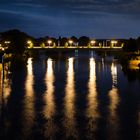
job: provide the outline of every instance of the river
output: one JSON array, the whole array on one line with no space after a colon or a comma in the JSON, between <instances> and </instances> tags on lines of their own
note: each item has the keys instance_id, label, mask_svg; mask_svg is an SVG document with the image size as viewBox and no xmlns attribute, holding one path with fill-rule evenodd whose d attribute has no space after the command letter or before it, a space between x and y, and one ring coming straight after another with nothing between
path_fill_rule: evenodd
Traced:
<instances>
[{"instance_id":1,"label":"river","mask_svg":"<svg viewBox=\"0 0 140 140\"><path fill-rule=\"evenodd\" d=\"M1 74L0 89L0 136L2 140L9 139L15 140L38 139L63 140L67 139L72 140L76 139L85 140L131 140L140 139L140 71L123 69L119 62L111 56L107 56L103 57L97 54L93 51L81 52L70 52L72 53L52 56L53 55L41 55L36 58L28 57L26 65L12 69L12 74L9 76L5 76L4 82L2 79L2 70L0 69Z\"/></svg>"}]
</instances>

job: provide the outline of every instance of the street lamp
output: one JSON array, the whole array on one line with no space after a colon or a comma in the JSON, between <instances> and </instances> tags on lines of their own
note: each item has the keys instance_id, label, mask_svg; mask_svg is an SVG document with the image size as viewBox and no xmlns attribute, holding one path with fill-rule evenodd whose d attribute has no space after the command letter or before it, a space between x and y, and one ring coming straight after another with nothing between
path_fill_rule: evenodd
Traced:
<instances>
[{"instance_id":1,"label":"street lamp","mask_svg":"<svg viewBox=\"0 0 140 140\"><path fill-rule=\"evenodd\" d=\"M95 45L96 41L95 40L91 40L90 43L92 46Z\"/></svg>"},{"instance_id":2,"label":"street lamp","mask_svg":"<svg viewBox=\"0 0 140 140\"><path fill-rule=\"evenodd\" d=\"M0 46L0 50L4 51L5 50L4 46L3 48L1 43Z\"/></svg>"},{"instance_id":3,"label":"street lamp","mask_svg":"<svg viewBox=\"0 0 140 140\"><path fill-rule=\"evenodd\" d=\"M73 40L69 40L68 42L70 45L71 47L73 43Z\"/></svg>"},{"instance_id":4,"label":"street lamp","mask_svg":"<svg viewBox=\"0 0 140 140\"><path fill-rule=\"evenodd\" d=\"M1 43L0 46L0 50L4 51L5 50L4 46L3 48Z\"/></svg>"},{"instance_id":5,"label":"street lamp","mask_svg":"<svg viewBox=\"0 0 140 140\"><path fill-rule=\"evenodd\" d=\"M32 48L33 46L33 44L31 40L29 40L27 41L28 47L28 48Z\"/></svg>"},{"instance_id":6,"label":"street lamp","mask_svg":"<svg viewBox=\"0 0 140 140\"><path fill-rule=\"evenodd\" d=\"M6 41L4 42L5 44L5 49L7 49L8 48L10 43L12 43L10 41Z\"/></svg>"},{"instance_id":7,"label":"street lamp","mask_svg":"<svg viewBox=\"0 0 140 140\"><path fill-rule=\"evenodd\" d=\"M52 40L48 40L47 42L49 45L49 47L52 43Z\"/></svg>"},{"instance_id":8,"label":"street lamp","mask_svg":"<svg viewBox=\"0 0 140 140\"><path fill-rule=\"evenodd\" d=\"M3 43L7 44L10 44L10 41L6 41Z\"/></svg>"},{"instance_id":9,"label":"street lamp","mask_svg":"<svg viewBox=\"0 0 140 140\"><path fill-rule=\"evenodd\" d=\"M29 41L28 39L27 44L31 44L32 43L30 39Z\"/></svg>"},{"instance_id":10,"label":"street lamp","mask_svg":"<svg viewBox=\"0 0 140 140\"><path fill-rule=\"evenodd\" d=\"M112 46L111 44L112 47L117 46L115 45L119 42L115 40L112 40L111 42Z\"/></svg>"}]
</instances>

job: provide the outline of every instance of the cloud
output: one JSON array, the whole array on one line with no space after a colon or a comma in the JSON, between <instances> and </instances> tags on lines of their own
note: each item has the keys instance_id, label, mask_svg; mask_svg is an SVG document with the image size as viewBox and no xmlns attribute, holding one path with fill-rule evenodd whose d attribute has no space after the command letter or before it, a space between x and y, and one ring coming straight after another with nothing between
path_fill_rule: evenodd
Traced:
<instances>
[{"instance_id":1,"label":"cloud","mask_svg":"<svg viewBox=\"0 0 140 140\"><path fill-rule=\"evenodd\" d=\"M73 35L86 35L99 37L108 36L123 36L136 35L140 34L140 30L138 28L140 21L139 17L140 13L140 4L139 0L81 0L21 0L23 1L15 0L1 0L0 11L0 30L11 28L19 28L34 35L39 36L48 34L54 36L64 35L68 36Z\"/></svg>"},{"instance_id":2,"label":"cloud","mask_svg":"<svg viewBox=\"0 0 140 140\"><path fill-rule=\"evenodd\" d=\"M79 13L83 13L84 15L84 11L87 15L88 11L90 14L96 12L102 12L118 14L137 15L139 15L140 13L140 1L138 0L99 0L21 0L23 1L15 0L2 0L2 3L5 4L11 5L14 7L22 9L27 9L28 11L28 8L33 9L37 11L39 10L40 11L44 9L49 12L49 11L53 13L55 10L55 13L64 13L69 14L72 12L70 11L74 11L78 14Z\"/></svg>"},{"instance_id":3,"label":"cloud","mask_svg":"<svg viewBox=\"0 0 140 140\"><path fill-rule=\"evenodd\" d=\"M140 2L138 1L132 1L126 0L122 2L118 1L110 0L112 1L94 1L96 2L92 1L85 0L79 4L73 3L73 5L69 5L69 8L78 12L87 13L87 11L95 13L93 12L102 12L118 14L133 15L138 15L139 17L140 13ZM99 2L101 3L98 3Z\"/></svg>"},{"instance_id":4,"label":"cloud","mask_svg":"<svg viewBox=\"0 0 140 140\"><path fill-rule=\"evenodd\" d=\"M0 32L10 29L17 28L21 28L22 25L21 24L23 20L21 15L20 17L19 14L13 11L1 10L0 11L0 20L1 18L0 23Z\"/></svg>"}]
</instances>

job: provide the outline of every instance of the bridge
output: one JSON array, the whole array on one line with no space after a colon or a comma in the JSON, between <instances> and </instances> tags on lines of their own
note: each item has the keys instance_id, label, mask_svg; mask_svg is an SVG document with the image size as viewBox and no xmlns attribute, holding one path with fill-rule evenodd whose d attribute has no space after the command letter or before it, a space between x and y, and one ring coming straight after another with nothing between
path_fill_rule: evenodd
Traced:
<instances>
[{"instance_id":1,"label":"bridge","mask_svg":"<svg viewBox=\"0 0 140 140\"><path fill-rule=\"evenodd\" d=\"M118 46L111 47L109 46L99 47L101 46L90 46L92 47L84 46L67 46L69 47L61 46L54 46L56 47L50 46L41 47L39 46L32 46L34 47L29 47L25 49L27 50L31 50L46 51L44 50L49 51L63 51L78 50L88 50L103 51L121 51L122 49L122 47Z\"/></svg>"}]
</instances>

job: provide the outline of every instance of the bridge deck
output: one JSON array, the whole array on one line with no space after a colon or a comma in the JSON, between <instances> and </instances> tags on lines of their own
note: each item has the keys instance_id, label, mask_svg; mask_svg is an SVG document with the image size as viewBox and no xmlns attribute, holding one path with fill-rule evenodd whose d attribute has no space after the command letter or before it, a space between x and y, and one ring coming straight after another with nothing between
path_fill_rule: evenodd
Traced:
<instances>
[{"instance_id":1,"label":"bridge deck","mask_svg":"<svg viewBox=\"0 0 140 140\"><path fill-rule=\"evenodd\" d=\"M97 46L91 47L83 46L79 46L75 47L71 46L67 47L67 48L63 46L58 46L60 47L56 46L55 48L50 46L43 47L37 46L32 47L34 48L26 48L29 50L120 50L123 48L118 46L111 48L110 46L106 47L101 47Z\"/></svg>"}]
</instances>

